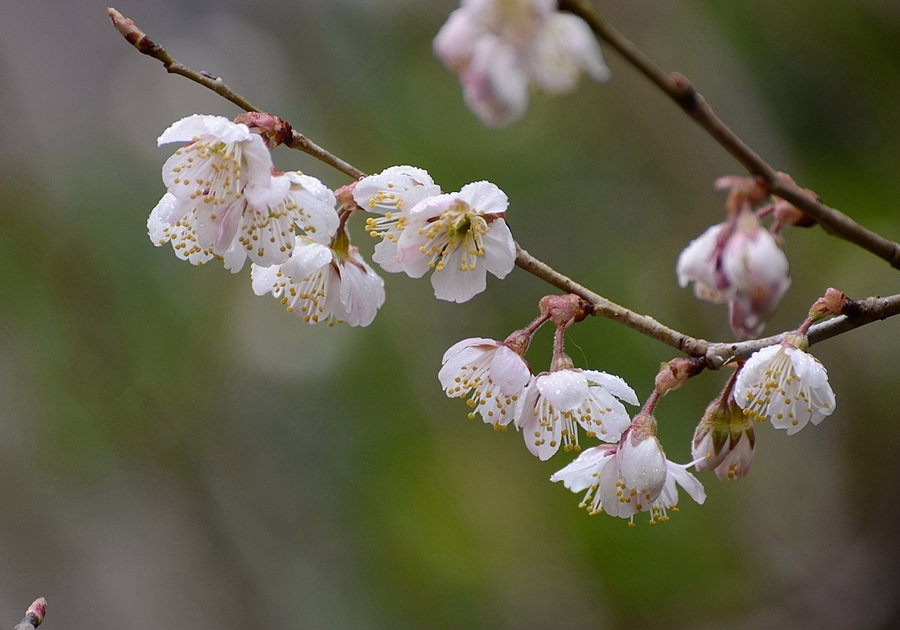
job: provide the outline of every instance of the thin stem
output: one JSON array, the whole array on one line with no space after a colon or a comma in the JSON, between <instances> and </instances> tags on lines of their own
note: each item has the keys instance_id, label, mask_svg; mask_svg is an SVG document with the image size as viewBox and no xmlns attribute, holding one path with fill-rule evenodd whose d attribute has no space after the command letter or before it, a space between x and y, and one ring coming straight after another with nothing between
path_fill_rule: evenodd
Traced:
<instances>
[{"instance_id":1,"label":"thin stem","mask_svg":"<svg viewBox=\"0 0 900 630\"><path fill-rule=\"evenodd\" d=\"M598 14L588 0L558 0L559 9L576 14L585 21L599 39L603 40L623 56L626 60L666 94L688 115L693 119L744 167L748 172L761 178L766 182L769 192L788 201L819 222L827 232L857 245L890 263L895 268L900 269L900 243L892 241L860 225L843 213L810 196L796 184L779 177L775 169L758 154L721 120L685 76L677 73L667 74L640 50L636 45L615 29Z\"/></svg>"},{"instance_id":2,"label":"thin stem","mask_svg":"<svg viewBox=\"0 0 900 630\"><path fill-rule=\"evenodd\" d=\"M213 76L208 73L197 71L179 62L169 54L167 50L153 41L131 20L110 6L107 11L112 23L128 42L140 52L161 62L169 73L180 75L213 91L247 112L258 112L262 111L244 97L233 90L219 77ZM300 150L344 173L354 179L359 179L365 176L364 172L328 151L300 132L293 130L290 138L284 142L286 146Z\"/></svg>"}]
</instances>

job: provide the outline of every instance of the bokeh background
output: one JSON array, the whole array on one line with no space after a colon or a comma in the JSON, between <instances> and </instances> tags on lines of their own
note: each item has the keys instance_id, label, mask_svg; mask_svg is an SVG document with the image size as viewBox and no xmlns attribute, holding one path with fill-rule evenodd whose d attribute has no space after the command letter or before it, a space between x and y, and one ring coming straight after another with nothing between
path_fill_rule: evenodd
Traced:
<instances>
[{"instance_id":1,"label":"bokeh background","mask_svg":"<svg viewBox=\"0 0 900 630\"><path fill-rule=\"evenodd\" d=\"M571 457L540 463L523 449L522 437L467 420L463 402L444 398L436 378L443 350L464 336L502 337L531 320L547 287L520 270L463 306L435 301L427 282L387 276L387 302L369 329L310 327L250 291L248 273L232 276L215 263L196 269L147 241L145 220L163 191L159 170L172 148L156 148L155 139L172 121L195 112L237 115L236 108L133 51L108 25L104 4L93 0L0 1L0 602L0 623L11 627L38 594L50 600L46 628L230 628L755 629L871 629L900 627L898 345L900 318L868 326L812 348L828 368L839 404L833 417L792 437L760 425L753 472L743 481L724 484L702 473L709 497L702 508L686 499L668 524L636 526L576 509L579 497L547 479ZM691 334L720 341L729 338L723 307L698 302L675 284L674 261L687 242L723 216L723 195L711 189L716 176L741 172L734 161L611 51L606 51L615 79L559 98L534 98L524 120L506 129L486 130L464 106L456 79L430 54L431 39L456 3L450 0L156 0L121 0L120 8L183 62L224 77L238 91L369 173L403 162L424 167L449 191L478 178L494 181L510 196L509 224L525 248L596 291ZM900 6L892 0L601 2L608 18L668 70L686 73L719 113L771 162L873 230L900 239ZM794 284L768 331L797 326L810 303L831 285L857 298L899 291L898 275L886 263L815 228L786 234ZM570 330L567 348L579 366L621 374L646 398L659 362L673 358L671 349L607 321L590 320ZM657 408L668 457L686 462L694 426L726 375L706 372ZM281 148L274 155L281 169L302 169L336 188L347 179L307 156ZM528 356L537 370L547 367L550 330L541 332ZM356 225L356 239L368 253L372 244Z\"/></svg>"}]
</instances>

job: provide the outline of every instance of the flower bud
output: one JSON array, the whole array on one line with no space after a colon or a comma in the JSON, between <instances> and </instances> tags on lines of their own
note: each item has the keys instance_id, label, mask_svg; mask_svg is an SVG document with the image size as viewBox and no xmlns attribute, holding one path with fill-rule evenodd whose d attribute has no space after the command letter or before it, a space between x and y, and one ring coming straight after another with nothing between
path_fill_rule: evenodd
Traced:
<instances>
[{"instance_id":1,"label":"flower bud","mask_svg":"<svg viewBox=\"0 0 900 630\"><path fill-rule=\"evenodd\" d=\"M692 455L697 470L713 470L720 480L742 479L749 471L754 451L755 441L753 422L734 401L731 396L727 396L727 401L723 402L720 397L710 404L696 429L692 442Z\"/></svg>"}]
</instances>

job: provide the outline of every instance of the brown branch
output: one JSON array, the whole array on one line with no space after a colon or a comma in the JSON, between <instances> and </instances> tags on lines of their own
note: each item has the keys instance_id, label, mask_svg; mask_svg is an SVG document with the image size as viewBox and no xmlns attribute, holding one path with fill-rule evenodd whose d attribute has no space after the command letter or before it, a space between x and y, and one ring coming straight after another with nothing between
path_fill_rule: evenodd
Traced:
<instances>
[{"instance_id":1,"label":"brown branch","mask_svg":"<svg viewBox=\"0 0 900 630\"><path fill-rule=\"evenodd\" d=\"M717 369L732 361L745 358L757 350L780 342L785 335L794 331L786 331L769 337L741 342L712 342L692 337L666 326L649 316L637 313L595 293L548 266L517 245L517 265L559 289L577 295L590 303L593 314L611 319L670 346L688 355L704 359L707 368ZM859 301L849 300L841 316L810 327L808 338L811 345L872 322L900 314L900 294L884 297L872 297Z\"/></svg>"},{"instance_id":2,"label":"brown branch","mask_svg":"<svg viewBox=\"0 0 900 630\"><path fill-rule=\"evenodd\" d=\"M248 112L258 112L262 111L241 95L234 91L220 78L205 72L199 72L177 61L160 45L151 40L131 19L110 6L107 10L111 21L120 34L141 53L160 61L169 73L180 75L207 88ZM290 139L285 142L287 146L300 150L344 173L354 179L360 179L366 175L362 171L326 150L298 131L294 130Z\"/></svg>"},{"instance_id":3,"label":"brown branch","mask_svg":"<svg viewBox=\"0 0 900 630\"><path fill-rule=\"evenodd\" d=\"M778 176L776 170L754 151L718 117L686 77L678 73L668 74L647 57L636 45L615 29L598 14L588 0L558 0L559 9L573 13L583 19L597 36L615 49L632 65L673 100L749 172L763 179L767 184L769 192L792 203L821 224L827 232L850 242L889 262L895 268L900 269L900 243L892 241L860 225L843 213L809 196L801 187Z\"/></svg>"},{"instance_id":4,"label":"brown branch","mask_svg":"<svg viewBox=\"0 0 900 630\"><path fill-rule=\"evenodd\" d=\"M45 615L47 606L46 598L40 597L33 602L26 611L24 617L14 628L14 630L34 630L41 624Z\"/></svg>"}]
</instances>

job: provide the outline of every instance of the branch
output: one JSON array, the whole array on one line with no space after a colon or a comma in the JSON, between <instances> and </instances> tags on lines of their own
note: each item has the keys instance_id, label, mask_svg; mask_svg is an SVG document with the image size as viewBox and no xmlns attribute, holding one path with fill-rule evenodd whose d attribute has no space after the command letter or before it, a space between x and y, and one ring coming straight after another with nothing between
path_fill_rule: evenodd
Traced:
<instances>
[{"instance_id":1,"label":"branch","mask_svg":"<svg viewBox=\"0 0 900 630\"><path fill-rule=\"evenodd\" d=\"M583 19L597 36L618 51L626 60L672 99L750 173L761 178L766 182L769 192L790 202L821 224L825 231L857 245L890 263L895 268L900 269L900 243L889 240L857 223L847 215L808 196L802 188L777 176L776 170L754 151L718 117L686 77L678 73L668 74L647 57L638 47L615 29L598 14L588 0L558 0L559 9L573 13Z\"/></svg>"},{"instance_id":2,"label":"branch","mask_svg":"<svg viewBox=\"0 0 900 630\"><path fill-rule=\"evenodd\" d=\"M561 290L577 295L590 303L592 314L609 318L672 347L688 355L704 359L707 368L717 369L732 361L745 358L761 348L779 343L791 330L764 338L741 342L712 342L692 337L668 327L649 316L637 313L591 291L532 256L517 244L516 264L520 267ZM884 297L871 297L860 301L848 300L842 315L810 327L808 338L811 345L872 322L900 314L900 294Z\"/></svg>"},{"instance_id":3,"label":"branch","mask_svg":"<svg viewBox=\"0 0 900 630\"><path fill-rule=\"evenodd\" d=\"M23 619L15 626L13 630L34 630L41 624L45 615L47 606L46 598L40 597L33 602L26 611Z\"/></svg>"},{"instance_id":4,"label":"branch","mask_svg":"<svg viewBox=\"0 0 900 630\"><path fill-rule=\"evenodd\" d=\"M261 111L248 100L233 90L220 78L205 72L199 72L177 61L160 45L152 41L131 19L110 6L107 10L111 21L120 34L141 53L160 61L169 73L180 75L209 89L246 111L257 112ZM292 137L284 143L288 146L300 150L344 173L354 179L360 179L366 175L362 171L326 150L298 131L292 130Z\"/></svg>"}]
</instances>

